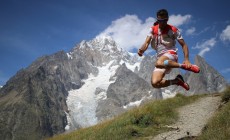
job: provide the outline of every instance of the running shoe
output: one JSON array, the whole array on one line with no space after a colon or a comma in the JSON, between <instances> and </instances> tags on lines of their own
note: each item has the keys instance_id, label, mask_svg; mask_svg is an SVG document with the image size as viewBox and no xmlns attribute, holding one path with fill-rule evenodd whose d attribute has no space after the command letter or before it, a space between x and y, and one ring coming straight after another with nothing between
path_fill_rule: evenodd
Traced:
<instances>
[{"instance_id":1,"label":"running shoe","mask_svg":"<svg viewBox=\"0 0 230 140\"><path fill-rule=\"evenodd\" d=\"M195 73L199 73L200 72L200 68L196 65L190 65L192 66L188 68L187 69L185 64L184 64L182 64L181 67L182 69L194 72Z\"/></svg>"},{"instance_id":2,"label":"running shoe","mask_svg":"<svg viewBox=\"0 0 230 140\"><path fill-rule=\"evenodd\" d=\"M184 80L183 78L180 74L176 76L177 82L178 80L177 85L182 87L187 90L191 89L190 88L188 84L184 82Z\"/></svg>"}]
</instances>

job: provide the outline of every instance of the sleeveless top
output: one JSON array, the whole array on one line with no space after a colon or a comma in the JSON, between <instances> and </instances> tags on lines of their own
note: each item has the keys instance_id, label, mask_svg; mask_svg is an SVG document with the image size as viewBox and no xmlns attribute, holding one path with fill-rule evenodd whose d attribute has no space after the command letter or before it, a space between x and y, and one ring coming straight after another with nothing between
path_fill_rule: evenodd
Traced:
<instances>
[{"instance_id":1,"label":"sleeveless top","mask_svg":"<svg viewBox=\"0 0 230 140\"><path fill-rule=\"evenodd\" d=\"M167 25L164 30L162 30L160 29L158 24L156 25L151 27L150 30L150 36L152 37L151 44L152 48L156 50L157 56L161 55L167 52L169 51L167 50L172 50L177 51L176 44L176 40L178 40L183 39L183 38L179 30L175 27L171 25Z\"/></svg>"}]
</instances>

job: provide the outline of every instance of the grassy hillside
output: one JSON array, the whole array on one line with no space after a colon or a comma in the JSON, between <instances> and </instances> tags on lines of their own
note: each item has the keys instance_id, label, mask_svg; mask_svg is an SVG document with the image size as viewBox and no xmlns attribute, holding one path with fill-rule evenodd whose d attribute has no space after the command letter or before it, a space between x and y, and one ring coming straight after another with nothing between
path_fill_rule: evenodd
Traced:
<instances>
[{"instance_id":1,"label":"grassy hillside","mask_svg":"<svg viewBox=\"0 0 230 140\"><path fill-rule=\"evenodd\" d=\"M208 123L202 134L196 139L199 140L229 140L230 138L230 101L230 88L229 86L222 94L222 101L224 104L216 114Z\"/></svg>"},{"instance_id":2,"label":"grassy hillside","mask_svg":"<svg viewBox=\"0 0 230 140\"><path fill-rule=\"evenodd\" d=\"M133 109L111 120L98 124L98 125L82 129L72 132L68 134L57 135L49 139L52 140L88 140L106 140L110 139L114 140L129 139L144 139L155 136L160 133L167 131L168 128L164 126L174 123L178 118L178 113L176 112L176 108L192 103L198 99L203 97L206 95L201 95L191 96L187 97L180 94L174 98L163 100L152 101L141 106ZM211 118L200 136L195 138L198 140L225 140L230 139L230 87L221 93L223 105L216 113L212 119Z\"/></svg>"},{"instance_id":3,"label":"grassy hillside","mask_svg":"<svg viewBox=\"0 0 230 140\"><path fill-rule=\"evenodd\" d=\"M115 140L128 139L143 139L150 136L154 136L169 129L163 126L168 125L176 121L178 117L178 113L174 110L177 108L193 102L199 98L204 97L199 95L187 97L179 94L174 98L163 100L152 101L141 106L133 109L111 120L98 124L98 125L82 129L66 134L59 135L52 138L50 140L80 140L106 140L111 139Z\"/></svg>"}]
</instances>

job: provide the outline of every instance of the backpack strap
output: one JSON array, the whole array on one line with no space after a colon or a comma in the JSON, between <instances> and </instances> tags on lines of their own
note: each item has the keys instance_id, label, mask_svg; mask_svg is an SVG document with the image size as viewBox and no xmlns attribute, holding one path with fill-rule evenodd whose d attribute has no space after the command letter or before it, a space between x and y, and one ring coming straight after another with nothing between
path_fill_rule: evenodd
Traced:
<instances>
[{"instance_id":1,"label":"backpack strap","mask_svg":"<svg viewBox=\"0 0 230 140\"><path fill-rule=\"evenodd\" d=\"M158 32L159 24L155 24L157 25L153 24L155 25L151 27L152 29L152 33L155 38L156 43L158 46Z\"/></svg>"},{"instance_id":2,"label":"backpack strap","mask_svg":"<svg viewBox=\"0 0 230 140\"><path fill-rule=\"evenodd\" d=\"M168 25L169 30L170 28L175 34L178 30L175 26L171 25Z\"/></svg>"},{"instance_id":3,"label":"backpack strap","mask_svg":"<svg viewBox=\"0 0 230 140\"><path fill-rule=\"evenodd\" d=\"M168 26L168 31L171 30L173 34L169 34L169 33L167 34L171 37L169 38L176 39L175 34L176 34L178 30L175 26L169 25Z\"/></svg>"},{"instance_id":4,"label":"backpack strap","mask_svg":"<svg viewBox=\"0 0 230 140\"><path fill-rule=\"evenodd\" d=\"M178 29L174 26L170 25L167 25L166 29L161 33L163 34L167 34L169 30L171 30L175 33L176 33ZM153 30L152 34L154 35L158 35L159 24L155 24L157 25L152 26L152 32Z\"/></svg>"},{"instance_id":5,"label":"backpack strap","mask_svg":"<svg viewBox=\"0 0 230 140\"><path fill-rule=\"evenodd\" d=\"M152 34L155 36L159 35L158 34L158 32L159 24L155 25L151 27L152 29Z\"/></svg>"},{"instance_id":6,"label":"backpack strap","mask_svg":"<svg viewBox=\"0 0 230 140\"><path fill-rule=\"evenodd\" d=\"M150 27L152 28L152 34L155 38L155 39L157 46L159 42L158 41L158 36L160 36L162 35L159 35L158 31L159 29L159 24L155 24L154 22L154 26ZM172 30L173 34L177 32L178 30L175 26L169 25L167 25L165 29L160 33L163 34L168 34L169 30ZM173 35L169 37L174 38L173 36L175 35Z\"/></svg>"},{"instance_id":7,"label":"backpack strap","mask_svg":"<svg viewBox=\"0 0 230 140\"><path fill-rule=\"evenodd\" d=\"M170 25L167 25L163 31L162 30L162 34L168 34L169 30L172 30L174 34L175 33L176 33L178 29L174 26Z\"/></svg>"}]
</instances>

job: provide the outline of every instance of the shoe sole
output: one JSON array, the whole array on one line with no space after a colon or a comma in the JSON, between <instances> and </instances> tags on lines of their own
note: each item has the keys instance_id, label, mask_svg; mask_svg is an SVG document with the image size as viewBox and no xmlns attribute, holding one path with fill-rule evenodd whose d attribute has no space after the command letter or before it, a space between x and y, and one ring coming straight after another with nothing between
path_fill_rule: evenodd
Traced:
<instances>
[{"instance_id":1,"label":"shoe sole","mask_svg":"<svg viewBox=\"0 0 230 140\"><path fill-rule=\"evenodd\" d=\"M183 87L182 85L182 87L188 91L190 88L189 84L185 82L182 76L180 75L179 74L176 78L181 81L185 84L187 85L188 89ZM180 86L181 86L181 85L180 84Z\"/></svg>"}]
</instances>

